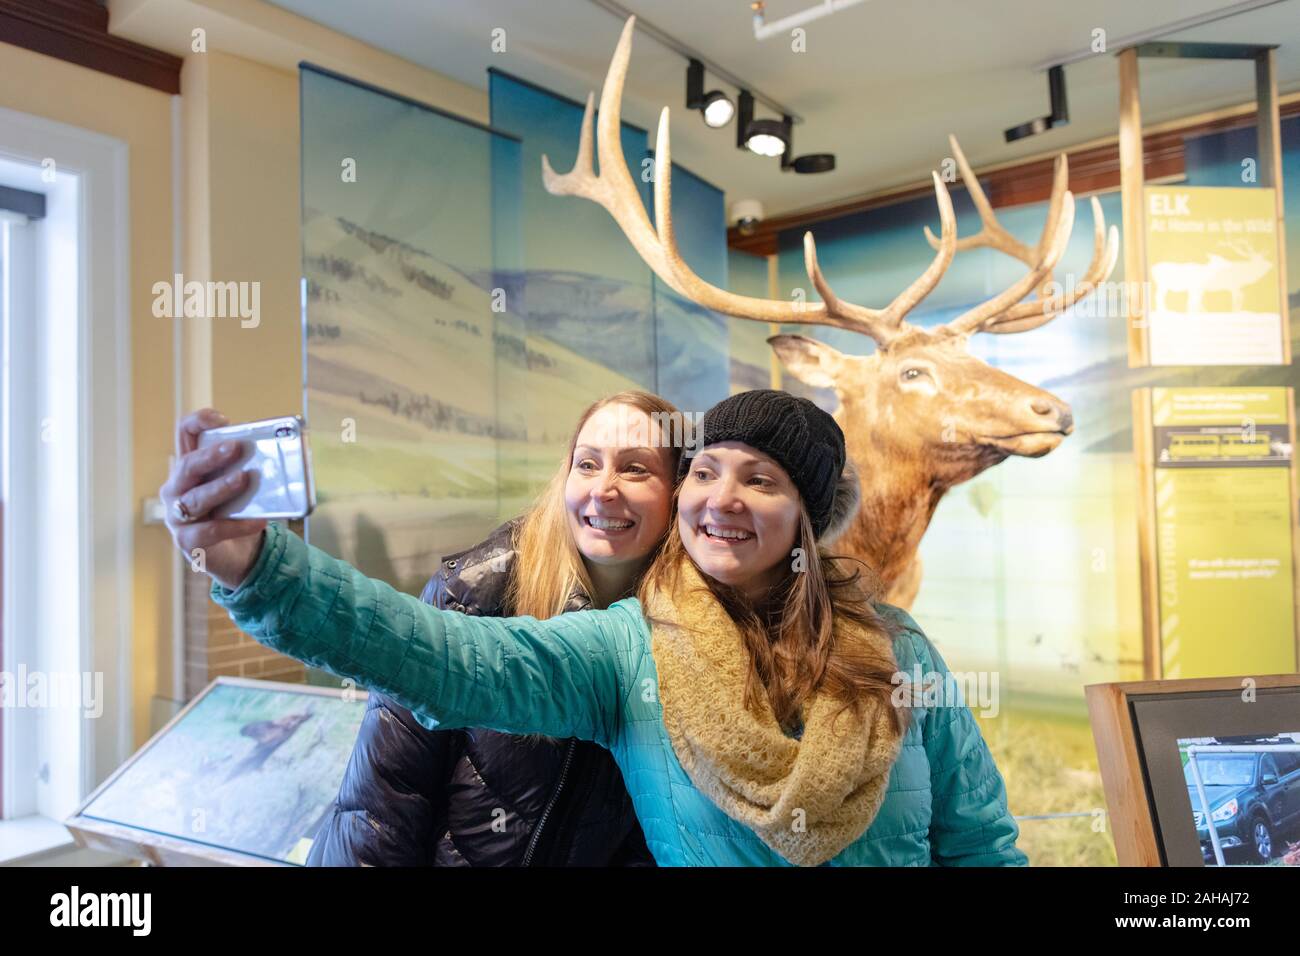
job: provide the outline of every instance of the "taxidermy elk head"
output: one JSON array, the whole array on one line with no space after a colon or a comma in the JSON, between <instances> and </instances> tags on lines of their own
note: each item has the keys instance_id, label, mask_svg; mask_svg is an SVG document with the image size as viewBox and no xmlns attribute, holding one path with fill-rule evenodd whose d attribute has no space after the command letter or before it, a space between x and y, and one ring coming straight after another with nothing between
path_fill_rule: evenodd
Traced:
<instances>
[{"instance_id":1,"label":"taxidermy elk head","mask_svg":"<svg viewBox=\"0 0 1300 956\"><path fill-rule=\"evenodd\" d=\"M883 309L871 308L838 299L821 272L812 233L804 236L805 267L822 302L769 300L735 294L709 284L693 273L678 251L671 214L671 168L668 108L663 109L657 131L654 195L655 224L651 223L629 171L620 144L620 109L635 20L626 23L602 89L596 134L600 175L593 170L592 96L588 96L574 169L558 176L543 156L543 180L549 193L584 197L604 206L653 272L678 293L710 310L753 321L835 327L868 334L876 344L876 353L866 357L846 355L820 342L798 335L777 335L767 339L788 370L808 384L835 390L841 405L834 415L845 433L849 455L861 476L863 505L854 523L836 542L836 550L864 560L883 578L888 602L909 608L921 583L918 545L944 492L1012 455L1038 457L1051 452L1073 429L1073 413L1065 402L974 357L966 347L974 333L1014 334L1046 324L1092 291L1112 273L1118 253L1117 229L1107 232L1099 202L1092 200L1095 230L1093 259L1084 277L1070 289L1053 295L1052 272L1068 243L1076 211L1064 155L1057 158L1046 223L1035 248L1019 242L998 223L989 202L954 138L949 139L963 178L984 225L978 234L958 240L952 202L940 176L932 174L942 234L925 233L936 253L927 269ZM1018 258L1030 268L1016 284L943 325L924 329L904 319L936 286L958 251L979 246L991 247Z\"/></svg>"}]
</instances>

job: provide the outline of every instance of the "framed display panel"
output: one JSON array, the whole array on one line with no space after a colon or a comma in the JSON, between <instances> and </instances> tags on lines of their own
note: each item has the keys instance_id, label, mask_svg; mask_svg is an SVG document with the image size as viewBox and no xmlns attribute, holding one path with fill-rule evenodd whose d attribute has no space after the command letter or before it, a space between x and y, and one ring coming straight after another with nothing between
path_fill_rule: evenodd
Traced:
<instances>
[{"instance_id":1,"label":"framed display panel","mask_svg":"<svg viewBox=\"0 0 1300 956\"><path fill-rule=\"evenodd\" d=\"M1300 866L1300 674L1099 684L1084 687L1117 858L1120 866L1182 866L1253 865ZM1206 808L1215 827L1212 835L1206 821Z\"/></svg>"},{"instance_id":2,"label":"framed display panel","mask_svg":"<svg viewBox=\"0 0 1300 956\"><path fill-rule=\"evenodd\" d=\"M1119 149L1123 219L1124 270L1133 291L1128 298L1129 367L1184 364L1291 364L1291 352L1287 296L1281 129L1276 69L1276 48L1270 45L1157 41L1126 48L1117 54L1120 84ZM1143 139L1138 65L1140 58L1238 60L1254 64L1258 144L1253 189L1213 190L1236 194L1240 215L1208 216L1222 225L1240 220L1244 238L1248 222L1254 224L1246 247L1199 250L1188 263L1155 260L1161 251L1149 248L1149 217L1189 222L1198 219L1189 207L1185 216L1164 190L1149 190L1144 181ZM1152 313L1152 307L1163 308L1162 301L1148 302L1147 288L1160 295L1160 276L1151 266L1186 265L1186 269L1163 270L1163 276L1187 293L1207 283L1230 297L1229 313L1240 313L1234 321L1238 327L1253 327L1257 336L1254 350L1233 346L1239 354L1228 356L1214 346L1231 340L1229 331L1220 329L1200 343L1186 341L1198 328L1214 329L1216 322L1204 313L1169 329L1169 320ZM1253 303L1238 297L1247 287L1244 281L1262 264L1266 270L1251 279L1250 287L1272 281L1280 294L1280 343L1265 341L1269 295L1259 302L1258 290L1252 291ZM1200 293L1193 293L1184 312L1199 312ZM1152 335L1152 322L1170 334ZM1247 191L1260 194L1247 200L1240 195ZM1172 192L1189 192L1185 187L1174 187ZM1257 228L1267 218L1267 231ZM1225 196L1222 201L1231 204L1235 197Z\"/></svg>"},{"instance_id":3,"label":"framed display panel","mask_svg":"<svg viewBox=\"0 0 1300 956\"><path fill-rule=\"evenodd\" d=\"M1143 614L1144 674L1148 679L1209 677L1244 672L1295 672L1300 661L1297 596L1295 432L1293 389L1280 387L1238 388L1139 388L1133 391L1133 444L1138 482L1139 558Z\"/></svg>"},{"instance_id":4,"label":"framed display panel","mask_svg":"<svg viewBox=\"0 0 1300 956\"><path fill-rule=\"evenodd\" d=\"M365 710L367 694L363 691L219 676L87 798L65 824L80 845L122 854L160 866L225 865L262 866L303 865L317 830L332 808Z\"/></svg>"}]
</instances>

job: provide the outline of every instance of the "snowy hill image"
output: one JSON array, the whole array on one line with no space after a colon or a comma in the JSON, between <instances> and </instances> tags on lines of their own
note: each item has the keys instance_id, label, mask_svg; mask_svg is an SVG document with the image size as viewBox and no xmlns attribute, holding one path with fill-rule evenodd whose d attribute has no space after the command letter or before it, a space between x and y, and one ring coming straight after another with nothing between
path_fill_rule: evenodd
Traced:
<instances>
[{"instance_id":1,"label":"snowy hill image","mask_svg":"<svg viewBox=\"0 0 1300 956\"><path fill-rule=\"evenodd\" d=\"M499 521L520 511L557 463L575 418L592 398L643 383L547 336L525 334L525 324L507 295L505 312L493 312L493 295L466 274L413 247L310 208L304 220L304 268L307 290L307 408L320 503L308 526L312 541L405 590L419 590L441 555L476 542Z\"/></svg>"},{"instance_id":2,"label":"snowy hill image","mask_svg":"<svg viewBox=\"0 0 1300 956\"><path fill-rule=\"evenodd\" d=\"M504 288L507 301L526 315L529 334L587 356L604 367L617 369L686 410L703 411L727 395L730 376L728 327L724 318L675 294L660 283L650 286L584 273L541 270L478 272L472 278L483 289Z\"/></svg>"}]
</instances>

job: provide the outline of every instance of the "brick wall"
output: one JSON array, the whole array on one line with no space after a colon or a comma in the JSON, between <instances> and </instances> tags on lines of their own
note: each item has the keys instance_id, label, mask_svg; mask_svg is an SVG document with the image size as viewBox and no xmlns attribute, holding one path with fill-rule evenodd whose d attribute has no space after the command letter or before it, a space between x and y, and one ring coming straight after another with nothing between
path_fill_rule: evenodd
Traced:
<instances>
[{"instance_id":1,"label":"brick wall","mask_svg":"<svg viewBox=\"0 0 1300 956\"><path fill-rule=\"evenodd\" d=\"M185 576L185 699L190 700L217 676L235 676L287 682L305 683L306 669L302 663L268 649L237 629L226 612L211 600L209 592L211 579L201 572L188 572ZM301 534L301 522L290 522L290 528Z\"/></svg>"}]
</instances>

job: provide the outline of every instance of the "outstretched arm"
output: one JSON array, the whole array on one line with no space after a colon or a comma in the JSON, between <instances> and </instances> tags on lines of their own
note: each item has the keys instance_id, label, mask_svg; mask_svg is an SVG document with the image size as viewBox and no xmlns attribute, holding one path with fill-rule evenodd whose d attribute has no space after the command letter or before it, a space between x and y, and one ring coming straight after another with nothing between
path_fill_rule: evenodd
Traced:
<instances>
[{"instance_id":1,"label":"outstretched arm","mask_svg":"<svg viewBox=\"0 0 1300 956\"><path fill-rule=\"evenodd\" d=\"M620 646L634 630L639 609L634 602L622 602L607 611L575 612L544 621L529 617L501 619L469 616L434 608L309 545L277 523L268 524L259 558L237 589L229 589L214 581L211 594L241 629L270 648L382 692L410 709L422 726L436 728L480 726L507 732L583 738L608 746L616 734L625 659Z\"/></svg>"}]
</instances>

